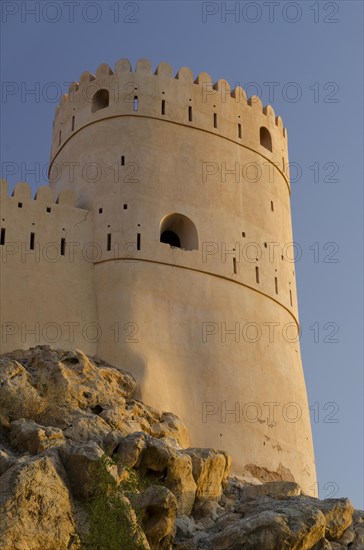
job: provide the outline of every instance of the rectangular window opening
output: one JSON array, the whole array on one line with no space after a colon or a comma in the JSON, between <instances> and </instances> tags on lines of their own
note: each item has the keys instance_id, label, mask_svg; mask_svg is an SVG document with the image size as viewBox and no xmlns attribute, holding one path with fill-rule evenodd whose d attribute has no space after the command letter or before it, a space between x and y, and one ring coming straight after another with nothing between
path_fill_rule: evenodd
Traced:
<instances>
[{"instance_id":1,"label":"rectangular window opening","mask_svg":"<svg viewBox=\"0 0 364 550\"><path fill-rule=\"evenodd\" d=\"M290 288L289 292L290 296L290 305L293 306L292 294L292 290Z\"/></svg>"},{"instance_id":2,"label":"rectangular window opening","mask_svg":"<svg viewBox=\"0 0 364 550\"><path fill-rule=\"evenodd\" d=\"M218 114L214 113L213 118L213 122L214 128L217 128L217 115Z\"/></svg>"},{"instance_id":3,"label":"rectangular window opening","mask_svg":"<svg viewBox=\"0 0 364 550\"><path fill-rule=\"evenodd\" d=\"M123 154L121 157L121 166L125 166L125 157Z\"/></svg>"},{"instance_id":4,"label":"rectangular window opening","mask_svg":"<svg viewBox=\"0 0 364 550\"><path fill-rule=\"evenodd\" d=\"M133 106L133 110L136 111L138 111L138 96L134 96Z\"/></svg>"},{"instance_id":5,"label":"rectangular window opening","mask_svg":"<svg viewBox=\"0 0 364 550\"><path fill-rule=\"evenodd\" d=\"M260 283L259 274L259 267L257 266L255 267L256 283L258 284Z\"/></svg>"},{"instance_id":6,"label":"rectangular window opening","mask_svg":"<svg viewBox=\"0 0 364 550\"><path fill-rule=\"evenodd\" d=\"M18 202L18 208L22 208L23 204L20 202Z\"/></svg>"},{"instance_id":7,"label":"rectangular window opening","mask_svg":"<svg viewBox=\"0 0 364 550\"><path fill-rule=\"evenodd\" d=\"M62 133L63 132L59 131L59 145L61 145Z\"/></svg>"},{"instance_id":8,"label":"rectangular window opening","mask_svg":"<svg viewBox=\"0 0 364 550\"><path fill-rule=\"evenodd\" d=\"M36 233L32 232L30 234L30 249L33 250L34 250L35 246L35 234Z\"/></svg>"},{"instance_id":9,"label":"rectangular window opening","mask_svg":"<svg viewBox=\"0 0 364 550\"><path fill-rule=\"evenodd\" d=\"M165 107L166 101L164 100L162 100L161 105L161 114L164 115L165 115Z\"/></svg>"},{"instance_id":10,"label":"rectangular window opening","mask_svg":"<svg viewBox=\"0 0 364 550\"><path fill-rule=\"evenodd\" d=\"M74 131L75 127L75 116L72 116L72 122L71 131Z\"/></svg>"},{"instance_id":11,"label":"rectangular window opening","mask_svg":"<svg viewBox=\"0 0 364 550\"><path fill-rule=\"evenodd\" d=\"M241 139L242 135L241 126L240 122L238 125L238 138Z\"/></svg>"},{"instance_id":12,"label":"rectangular window opening","mask_svg":"<svg viewBox=\"0 0 364 550\"><path fill-rule=\"evenodd\" d=\"M51 208L49 207L47 207L46 210L47 213L50 213L51 212Z\"/></svg>"},{"instance_id":13,"label":"rectangular window opening","mask_svg":"<svg viewBox=\"0 0 364 550\"><path fill-rule=\"evenodd\" d=\"M234 274L237 274L237 267L236 258L233 258L233 270Z\"/></svg>"},{"instance_id":14,"label":"rectangular window opening","mask_svg":"<svg viewBox=\"0 0 364 550\"><path fill-rule=\"evenodd\" d=\"M137 235L137 250L139 251L141 248L141 235L139 232Z\"/></svg>"},{"instance_id":15,"label":"rectangular window opening","mask_svg":"<svg viewBox=\"0 0 364 550\"><path fill-rule=\"evenodd\" d=\"M0 245L4 245L5 243L5 238L6 230L5 228L1 228L0 237Z\"/></svg>"},{"instance_id":16,"label":"rectangular window opening","mask_svg":"<svg viewBox=\"0 0 364 550\"><path fill-rule=\"evenodd\" d=\"M274 211L274 205L272 200L271 203L271 211Z\"/></svg>"},{"instance_id":17,"label":"rectangular window opening","mask_svg":"<svg viewBox=\"0 0 364 550\"><path fill-rule=\"evenodd\" d=\"M61 238L61 243L60 254L63 256L65 256L65 252L66 240L65 238Z\"/></svg>"},{"instance_id":18,"label":"rectangular window opening","mask_svg":"<svg viewBox=\"0 0 364 550\"><path fill-rule=\"evenodd\" d=\"M189 122L192 122L192 106L189 106L188 111L188 116Z\"/></svg>"},{"instance_id":19,"label":"rectangular window opening","mask_svg":"<svg viewBox=\"0 0 364 550\"><path fill-rule=\"evenodd\" d=\"M278 280L276 276L275 279L275 293L278 294Z\"/></svg>"},{"instance_id":20,"label":"rectangular window opening","mask_svg":"<svg viewBox=\"0 0 364 550\"><path fill-rule=\"evenodd\" d=\"M125 211L128 207L128 205L127 204L123 204L123 208Z\"/></svg>"},{"instance_id":21,"label":"rectangular window opening","mask_svg":"<svg viewBox=\"0 0 364 550\"><path fill-rule=\"evenodd\" d=\"M100 213L98 214L102 214L103 212L103 208L99 208L98 212Z\"/></svg>"},{"instance_id":22,"label":"rectangular window opening","mask_svg":"<svg viewBox=\"0 0 364 550\"><path fill-rule=\"evenodd\" d=\"M246 238L244 237L246 236L245 232L242 232L242 237Z\"/></svg>"},{"instance_id":23,"label":"rectangular window opening","mask_svg":"<svg viewBox=\"0 0 364 550\"><path fill-rule=\"evenodd\" d=\"M110 251L111 249L111 233L107 234L107 251Z\"/></svg>"}]
</instances>

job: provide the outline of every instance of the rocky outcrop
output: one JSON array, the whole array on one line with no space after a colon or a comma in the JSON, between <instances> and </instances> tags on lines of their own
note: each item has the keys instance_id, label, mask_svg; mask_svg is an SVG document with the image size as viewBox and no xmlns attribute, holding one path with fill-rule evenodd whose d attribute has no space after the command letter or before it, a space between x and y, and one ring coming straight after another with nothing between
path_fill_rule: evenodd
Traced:
<instances>
[{"instance_id":1,"label":"rocky outcrop","mask_svg":"<svg viewBox=\"0 0 364 550\"><path fill-rule=\"evenodd\" d=\"M2 550L73 550L90 547L90 537L100 537L99 543L105 550L117 548L164 550L173 549L270 550L358 550L364 547L364 512L354 510L348 499L329 499L322 501L303 494L300 487L281 466L274 473L249 464L248 470L255 480L254 484L245 479L230 476L231 459L223 450L190 448L186 425L171 412L161 412L135 399L136 384L133 377L96 358L91 358L78 351L66 352L46 346L39 346L30 350L17 350L0 358L0 503L1 507L0 546Z\"/></svg>"}]
</instances>

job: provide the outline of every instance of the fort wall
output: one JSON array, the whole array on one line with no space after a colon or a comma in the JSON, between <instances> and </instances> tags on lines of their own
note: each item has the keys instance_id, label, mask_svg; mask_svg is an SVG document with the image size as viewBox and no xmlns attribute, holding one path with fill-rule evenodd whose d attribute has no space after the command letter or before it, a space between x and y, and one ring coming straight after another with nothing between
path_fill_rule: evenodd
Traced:
<instances>
[{"instance_id":1,"label":"fort wall","mask_svg":"<svg viewBox=\"0 0 364 550\"><path fill-rule=\"evenodd\" d=\"M21 182L16 185L13 194L9 197L6 182L2 180L0 197L1 233L0 257L1 265L1 353L20 348L25 349L40 344L47 344L70 349L81 348L87 353L97 353L97 322L93 278L92 213L75 207L73 194L69 191L63 191L55 202L51 189L45 186L38 189L33 200L30 185Z\"/></svg>"}]
</instances>

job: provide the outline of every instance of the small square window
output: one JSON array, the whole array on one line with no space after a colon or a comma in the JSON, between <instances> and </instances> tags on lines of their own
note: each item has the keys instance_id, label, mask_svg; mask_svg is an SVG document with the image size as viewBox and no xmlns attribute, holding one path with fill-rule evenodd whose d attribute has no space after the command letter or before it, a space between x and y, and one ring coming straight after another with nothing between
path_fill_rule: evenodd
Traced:
<instances>
[{"instance_id":1,"label":"small square window","mask_svg":"<svg viewBox=\"0 0 364 550\"><path fill-rule=\"evenodd\" d=\"M47 207L46 210L47 213L50 213L51 212L51 208L49 207Z\"/></svg>"},{"instance_id":2,"label":"small square window","mask_svg":"<svg viewBox=\"0 0 364 550\"><path fill-rule=\"evenodd\" d=\"M23 204L20 202L18 202L18 208L22 208Z\"/></svg>"},{"instance_id":3,"label":"small square window","mask_svg":"<svg viewBox=\"0 0 364 550\"><path fill-rule=\"evenodd\" d=\"M103 212L103 208L99 208L98 212L100 213L98 214L102 214Z\"/></svg>"}]
</instances>

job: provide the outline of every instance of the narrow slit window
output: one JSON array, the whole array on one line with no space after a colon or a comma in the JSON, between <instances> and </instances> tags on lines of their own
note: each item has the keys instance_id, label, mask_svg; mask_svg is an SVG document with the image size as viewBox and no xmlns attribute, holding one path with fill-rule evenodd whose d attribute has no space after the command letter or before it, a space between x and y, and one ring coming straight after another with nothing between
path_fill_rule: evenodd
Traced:
<instances>
[{"instance_id":1,"label":"narrow slit window","mask_svg":"<svg viewBox=\"0 0 364 550\"><path fill-rule=\"evenodd\" d=\"M241 125L242 124L238 123L238 138L241 139L242 135L242 130Z\"/></svg>"},{"instance_id":2,"label":"narrow slit window","mask_svg":"<svg viewBox=\"0 0 364 550\"><path fill-rule=\"evenodd\" d=\"M246 235L245 232L242 232L242 236L244 239Z\"/></svg>"},{"instance_id":3,"label":"narrow slit window","mask_svg":"<svg viewBox=\"0 0 364 550\"><path fill-rule=\"evenodd\" d=\"M33 250L34 250L35 246L35 234L36 233L32 232L30 234L30 249Z\"/></svg>"},{"instance_id":4,"label":"narrow slit window","mask_svg":"<svg viewBox=\"0 0 364 550\"><path fill-rule=\"evenodd\" d=\"M75 127L75 116L72 116L72 122L71 131L74 131Z\"/></svg>"},{"instance_id":5,"label":"narrow slit window","mask_svg":"<svg viewBox=\"0 0 364 550\"><path fill-rule=\"evenodd\" d=\"M108 233L107 236L107 251L110 251L111 249L111 233Z\"/></svg>"},{"instance_id":6,"label":"narrow slit window","mask_svg":"<svg viewBox=\"0 0 364 550\"><path fill-rule=\"evenodd\" d=\"M136 111L138 111L138 96L134 96L133 106L133 110Z\"/></svg>"},{"instance_id":7,"label":"narrow slit window","mask_svg":"<svg viewBox=\"0 0 364 550\"><path fill-rule=\"evenodd\" d=\"M271 211L274 211L274 204L272 200L271 203Z\"/></svg>"},{"instance_id":8,"label":"narrow slit window","mask_svg":"<svg viewBox=\"0 0 364 550\"><path fill-rule=\"evenodd\" d=\"M102 214L103 212L103 208L99 208L98 212L100 213L98 214Z\"/></svg>"},{"instance_id":9,"label":"narrow slit window","mask_svg":"<svg viewBox=\"0 0 364 550\"><path fill-rule=\"evenodd\" d=\"M285 164L284 157L282 157L282 171L285 171Z\"/></svg>"},{"instance_id":10,"label":"narrow slit window","mask_svg":"<svg viewBox=\"0 0 364 550\"><path fill-rule=\"evenodd\" d=\"M233 270L234 274L237 274L237 267L236 258L233 258Z\"/></svg>"},{"instance_id":11,"label":"narrow slit window","mask_svg":"<svg viewBox=\"0 0 364 550\"><path fill-rule=\"evenodd\" d=\"M289 292L290 296L290 305L293 306L292 294L292 290L290 288Z\"/></svg>"},{"instance_id":12,"label":"narrow slit window","mask_svg":"<svg viewBox=\"0 0 364 550\"><path fill-rule=\"evenodd\" d=\"M121 166L125 166L125 157L123 154L121 157Z\"/></svg>"},{"instance_id":13,"label":"narrow slit window","mask_svg":"<svg viewBox=\"0 0 364 550\"><path fill-rule=\"evenodd\" d=\"M137 235L137 250L139 251L141 248L141 235L139 232Z\"/></svg>"},{"instance_id":14,"label":"narrow slit window","mask_svg":"<svg viewBox=\"0 0 364 550\"><path fill-rule=\"evenodd\" d=\"M66 240L65 238L61 238L61 242L60 253L62 256L65 256L65 252Z\"/></svg>"},{"instance_id":15,"label":"narrow slit window","mask_svg":"<svg viewBox=\"0 0 364 550\"><path fill-rule=\"evenodd\" d=\"M5 228L1 228L0 237L0 245L4 245L5 243L5 238L6 230Z\"/></svg>"},{"instance_id":16,"label":"narrow slit window","mask_svg":"<svg viewBox=\"0 0 364 550\"><path fill-rule=\"evenodd\" d=\"M163 99L161 103L161 114L164 115L166 114L165 109L166 105L166 101Z\"/></svg>"},{"instance_id":17,"label":"narrow slit window","mask_svg":"<svg viewBox=\"0 0 364 550\"><path fill-rule=\"evenodd\" d=\"M20 202L18 202L18 208L22 208L23 204Z\"/></svg>"},{"instance_id":18,"label":"narrow slit window","mask_svg":"<svg viewBox=\"0 0 364 550\"><path fill-rule=\"evenodd\" d=\"M59 145L61 145L62 133L63 132L59 131Z\"/></svg>"},{"instance_id":19,"label":"narrow slit window","mask_svg":"<svg viewBox=\"0 0 364 550\"><path fill-rule=\"evenodd\" d=\"M192 106L189 106L188 109L188 116L189 122L192 122Z\"/></svg>"},{"instance_id":20,"label":"narrow slit window","mask_svg":"<svg viewBox=\"0 0 364 550\"><path fill-rule=\"evenodd\" d=\"M259 268L257 265L255 268L256 283L258 284L260 283L259 274Z\"/></svg>"},{"instance_id":21,"label":"narrow slit window","mask_svg":"<svg viewBox=\"0 0 364 550\"><path fill-rule=\"evenodd\" d=\"M278 279L279 278L275 277L275 293L278 294Z\"/></svg>"},{"instance_id":22,"label":"narrow slit window","mask_svg":"<svg viewBox=\"0 0 364 550\"><path fill-rule=\"evenodd\" d=\"M214 128L217 128L217 115L215 112L213 115L213 124Z\"/></svg>"}]
</instances>

